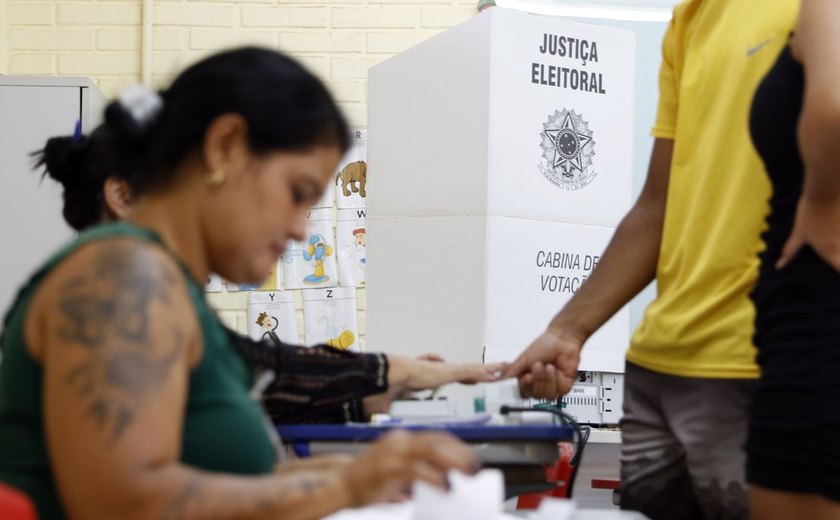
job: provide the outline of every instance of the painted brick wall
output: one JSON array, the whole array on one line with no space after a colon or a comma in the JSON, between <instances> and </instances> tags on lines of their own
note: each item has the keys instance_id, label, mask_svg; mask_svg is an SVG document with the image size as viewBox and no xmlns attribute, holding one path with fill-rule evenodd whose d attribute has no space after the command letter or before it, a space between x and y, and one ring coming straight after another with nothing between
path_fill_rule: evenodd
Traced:
<instances>
[{"instance_id":1,"label":"painted brick wall","mask_svg":"<svg viewBox=\"0 0 840 520\"><path fill-rule=\"evenodd\" d=\"M282 0L213 1L155 0L154 15L152 78L156 85L164 84L184 66L214 50L241 44L257 44L281 49L296 56L329 85L354 125L366 124L366 77L368 67L474 15L476 0L329 0L313 2ZM140 0L0 0L0 62L10 74L84 75L93 77L106 95L113 95L123 87L140 80L141 6Z\"/></svg>"},{"instance_id":2,"label":"painted brick wall","mask_svg":"<svg viewBox=\"0 0 840 520\"><path fill-rule=\"evenodd\" d=\"M476 0L328 0L320 1L286 0L249 0L245 1L213 0L156 0L153 5L154 13L152 79L156 86L164 85L183 67L215 50L242 44L256 44L280 49L295 56L327 83L354 126L365 126L367 122L367 71L368 67L476 14ZM0 74L81 75L92 77L107 96L114 96L121 88L140 81L141 5L140 0L0 0ZM246 330L245 308L248 293L218 293L209 296L226 323L242 331ZM365 327L365 291L358 289L359 326L363 346ZM298 330L303 331L302 302L297 294Z\"/></svg>"}]
</instances>

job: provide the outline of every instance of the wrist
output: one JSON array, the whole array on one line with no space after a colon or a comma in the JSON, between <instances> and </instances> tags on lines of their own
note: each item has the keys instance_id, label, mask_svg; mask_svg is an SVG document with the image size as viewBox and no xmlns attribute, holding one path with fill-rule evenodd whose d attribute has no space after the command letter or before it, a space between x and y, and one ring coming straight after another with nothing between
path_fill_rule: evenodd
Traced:
<instances>
[{"instance_id":1,"label":"wrist","mask_svg":"<svg viewBox=\"0 0 840 520\"><path fill-rule=\"evenodd\" d=\"M405 386L410 376L410 359L402 356L390 355L388 357L387 384L389 393L394 391L401 392Z\"/></svg>"},{"instance_id":2,"label":"wrist","mask_svg":"<svg viewBox=\"0 0 840 520\"><path fill-rule=\"evenodd\" d=\"M352 508L357 508L366 505L363 495L353 485L356 481L352 472L353 465L351 464L340 469L337 473L337 477L335 480L329 495L335 497L339 509Z\"/></svg>"},{"instance_id":3,"label":"wrist","mask_svg":"<svg viewBox=\"0 0 840 520\"><path fill-rule=\"evenodd\" d=\"M547 326L547 331L559 338L567 338L572 340L577 343L582 347L585 342L591 335L594 332L582 324L580 320L567 320L559 316Z\"/></svg>"},{"instance_id":4,"label":"wrist","mask_svg":"<svg viewBox=\"0 0 840 520\"><path fill-rule=\"evenodd\" d=\"M801 199L813 205L820 206L828 206L840 203L840 190L836 183L832 181L826 182L820 182L815 179L806 179L803 188Z\"/></svg>"}]
</instances>

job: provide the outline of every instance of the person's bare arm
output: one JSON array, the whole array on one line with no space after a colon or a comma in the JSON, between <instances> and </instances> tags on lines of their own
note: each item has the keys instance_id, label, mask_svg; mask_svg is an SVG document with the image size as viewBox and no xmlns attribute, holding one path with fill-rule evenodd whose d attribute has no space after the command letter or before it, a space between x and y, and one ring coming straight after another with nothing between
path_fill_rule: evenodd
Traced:
<instances>
[{"instance_id":1,"label":"person's bare arm","mask_svg":"<svg viewBox=\"0 0 840 520\"><path fill-rule=\"evenodd\" d=\"M777 266L782 267L790 261L804 244L809 244L827 262L840 272L840 174L837 151L840 140L840 92L837 87L840 83L840 43L836 37L840 32L840 3L830 0L803 0L794 45L794 54L803 64L805 76L805 89L798 131L798 142L805 168L805 179L793 231L783 250Z\"/></svg>"},{"instance_id":2,"label":"person's bare arm","mask_svg":"<svg viewBox=\"0 0 840 520\"><path fill-rule=\"evenodd\" d=\"M59 493L70 518L108 518L247 519L252 518L315 519L345 507L357 506L395 482L402 485L418 477L440 484L449 467L470 468L474 460L468 449L452 440L410 437L404 442L382 441L360 457L353 473L347 468L320 470L306 468L255 477L208 473L180 464L181 435L189 369L200 357L196 318L176 264L155 248L128 239L88 245L58 267L39 290L27 324L27 338L45 369L44 399L47 444Z\"/></svg>"},{"instance_id":3,"label":"person's bare arm","mask_svg":"<svg viewBox=\"0 0 840 520\"><path fill-rule=\"evenodd\" d=\"M471 384L498 381L500 373L508 367L505 363L477 364L457 364L447 363L439 356L428 354L417 359L394 355L389 355L388 388L386 392L365 397L363 401L364 412L369 416L375 413L387 413L393 401L404 395L421 390L436 389L444 385L454 383Z\"/></svg>"},{"instance_id":4,"label":"person's bare arm","mask_svg":"<svg viewBox=\"0 0 840 520\"><path fill-rule=\"evenodd\" d=\"M576 377L580 351L585 341L612 316L654 279L660 249L673 147L673 140L655 139L647 179L639 198L617 228L597 267L578 292L554 318L546 329L506 371L506 375L520 377L520 388L523 396L551 398L568 392Z\"/></svg>"}]
</instances>

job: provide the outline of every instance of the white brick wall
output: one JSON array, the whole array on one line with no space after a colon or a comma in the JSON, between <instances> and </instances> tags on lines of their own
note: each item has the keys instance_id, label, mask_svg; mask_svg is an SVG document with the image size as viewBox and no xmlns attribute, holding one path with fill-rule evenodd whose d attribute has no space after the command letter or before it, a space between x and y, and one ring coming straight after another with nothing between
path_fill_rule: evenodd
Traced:
<instances>
[{"instance_id":1,"label":"white brick wall","mask_svg":"<svg viewBox=\"0 0 840 520\"><path fill-rule=\"evenodd\" d=\"M122 2L118 3L102 2L88 2L81 3L57 3L57 24L62 25L73 25L92 26L107 25L114 26L137 25L141 23L141 8L138 2Z\"/></svg>"},{"instance_id":2,"label":"white brick wall","mask_svg":"<svg viewBox=\"0 0 840 520\"><path fill-rule=\"evenodd\" d=\"M8 68L9 53L8 49L8 19L9 7L7 2L0 2L0 74L8 74Z\"/></svg>"},{"instance_id":3,"label":"white brick wall","mask_svg":"<svg viewBox=\"0 0 840 520\"><path fill-rule=\"evenodd\" d=\"M326 7L308 7L264 6L242 6L241 11L241 27L301 28L323 29L329 26L330 18L330 9Z\"/></svg>"},{"instance_id":4,"label":"white brick wall","mask_svg":"<svg viewBox=\"0 0 840 520\"><path fill-rule=\"evenodd\" d=\"M10 19L14 19L17 24L34 25L52 25L54 20L54 8L49 4L22 4L18 5L10 5L8 8L8 15Z\"/></svg>"},{"instance_id":5,"label":"white brick wall","mask_svg":"<svg viewBox=\"0 0 840 520\"><path fill-rule=\"evenodd\" d=\"M154 0L152 69L152 82L158 86L167 84L180 69L216 50L236 45L253 44L277 48L293 55L326 83L354 126L365 126L367 122L367 68L475 14L477 0L170 0ZM91 76L109 97L140 79L141 0L0 0L0 73L19 74L59 74ZM210 297L225 322L242 330L246 327L244 311L247 299L246 293L220 293ZM358 289L360 340L364 346L365 308L365 291ZM302 303L298 295L298 326L303 331Z\"/></svg>"},{"instance_id":6,"label":"white brick wall","mask_svg":"<svg viewBox=\"0 0 840 520\"><path fill-rule=\"evenodd\" d=\"M238 8L232 5L226 6L201 4L190 2L154 2L154 25L175 25L193 27L211 26L218 27L228 27L233 28Z\"/></svg>"},{"instance_id":7,"label":"white brick wall","mask_svg":"<svg viewBox=\"0 0 840 520\"><path fill-rule=\"evenodd\" d=\"M152 73L156 84L167 82L177 70L215 50L235 45L252 44L278 48L297 56L320 77L329 83L356 125L366 124L366 79L368 67L427 38L475 14L475 0L250 0L155 0ZM125 85L138 81L140 76L141 0L0 0L0 70L13 74L82 74L92 76L108 95L112 95Z\"/></svg>"}]
</instances>

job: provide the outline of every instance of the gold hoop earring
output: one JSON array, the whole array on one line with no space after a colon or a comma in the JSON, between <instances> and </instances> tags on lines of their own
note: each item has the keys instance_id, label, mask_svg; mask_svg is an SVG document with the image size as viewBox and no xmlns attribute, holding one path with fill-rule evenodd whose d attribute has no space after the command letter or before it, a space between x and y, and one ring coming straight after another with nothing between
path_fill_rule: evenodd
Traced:
<instances>
[{"instance_id":1,"label":"gold hoop earring","mask_svg":"<svg viewBox=\"0 0 840 520\"><path fill-rule=\"evenodd\" d=\"M221 169L217 169L212 173L206 176L205 180L208 184L212 186L216 186L220 185L225 181L226 175L225 171Z\"/></svg>"}]
</instances>

